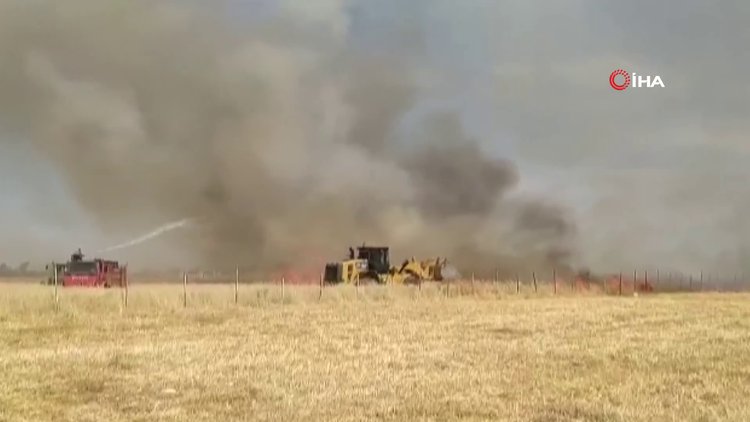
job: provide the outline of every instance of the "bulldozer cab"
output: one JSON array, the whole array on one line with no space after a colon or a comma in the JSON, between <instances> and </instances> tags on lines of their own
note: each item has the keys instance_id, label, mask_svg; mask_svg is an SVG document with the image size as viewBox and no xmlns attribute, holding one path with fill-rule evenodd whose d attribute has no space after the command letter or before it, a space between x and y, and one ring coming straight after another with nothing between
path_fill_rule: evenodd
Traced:
<instances>
[{"instance_id":1,"label":"bulldozer cab","mask_svg":"<svg viewBox=\"0 0 750 422\"><path fill-rule=\"evenodd\" d=\"M357 258L359 259L366 260L368 264L368 269L373 272L379 274L384 274L388 273L390 269L389 252L389 247L382 247L362 246L357 248Z\"/></svg>"}]
</instances>

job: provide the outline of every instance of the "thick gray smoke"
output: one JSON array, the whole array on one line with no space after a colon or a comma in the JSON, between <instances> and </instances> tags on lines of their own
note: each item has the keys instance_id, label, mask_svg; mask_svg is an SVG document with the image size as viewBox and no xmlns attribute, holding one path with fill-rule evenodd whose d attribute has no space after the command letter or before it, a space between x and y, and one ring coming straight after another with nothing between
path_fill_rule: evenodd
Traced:
<instances>
[{"instance_id":1,"label":"thick gray smoke","mask_svg":"<svg viewBox=\"0 0 750 422\"><path fill-rule=\"evenodd\" d=\"M188 250L199 263L221 266L245 265L271 270L310 259L337 259L350 244L362 242L390 244L397 257L433 255L448 256L461 271L519 270L566 265L572 257L573 225L559 207L532 199L514 199L508 196L520 179L514 165L487 152L465 129L457 112L448 109L409 119L409 115L430 93L429 84L421 83L439 70L419 64L419 35L404 35L405 51L385 54L352 48L344 5L332 0L305 7L280 1L275 15L233 27L224 17L188 2L131 1L127 2L5 0L0 6L0 125L32 143L43 156L61 170L77 201L104 227L121 227L138 232L156 222L198 217L203 225L176 237L172 247ZM401 130L408 120L413 130Z\"/></svg>"}]
</instances>

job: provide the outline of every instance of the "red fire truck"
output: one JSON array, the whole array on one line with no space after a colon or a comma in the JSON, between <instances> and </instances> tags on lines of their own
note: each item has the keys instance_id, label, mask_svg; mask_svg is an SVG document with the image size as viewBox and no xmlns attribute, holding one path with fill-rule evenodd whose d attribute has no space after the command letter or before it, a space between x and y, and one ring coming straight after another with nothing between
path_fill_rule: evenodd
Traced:
<instances>
[{"instance_id":1,"label":"red fire truck","mask_svg":"<svg viewBox=\"0 0 750 422\"><path fill-rule=\"evenodd\" d=\"M71 255L70 261L66 263L62 277L58 273L58 279L62 279L62 285L66 287L72 286L95 287L124 287L127 282L127 267L120 267L117 261L98 259L88 260L84 260L84 255L79 250Z\"/></svg>"}]
</instances>

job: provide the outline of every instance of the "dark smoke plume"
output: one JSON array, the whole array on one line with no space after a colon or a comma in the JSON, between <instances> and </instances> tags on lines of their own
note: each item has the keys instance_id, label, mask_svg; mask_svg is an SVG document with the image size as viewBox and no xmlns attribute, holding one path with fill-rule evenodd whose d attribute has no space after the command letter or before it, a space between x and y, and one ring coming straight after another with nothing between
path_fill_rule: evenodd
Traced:
<instances>
[{"instance_id":1,"label":"dark smoke plume","mask_svg":"<svg viewBox=\"0 0 750 422\"><path fill-rule=\"evenodd\" d=\"M222 17L187 2L20 1L7 0L0 7L0 125L19 134L60 170L78 202L103 226L138 231L164 221L194 218L202 224L174 241L173 247L189 250L198 263L219 266L244 265L270 271L306 260L338 259L350 244L361 242L391 244L395 257L445 255L462 271L512 271L566 265L573 255L573 226L561 209L538 201L508 197L520 178L512 163L488 155L462 125L459 115L450 110L434 113L417 123L421 140L405 139L399 128L429 90L420 81L423 74L441 70L427 69L410 54L377 55L355 49L348 40L345 7L337 2L321 2L319 15L300 14L284 1L277 16L245 27L232 26Z\"/></svg>"},{"instance_id":2,"label":"dark smoke plume","mask_svg":"<svg viewBox=\"0 0 750 422\"><path fill-rule=\"evenodd\" d=\"M504 193L516 185L518 177L515 167L510 162L486 157L476 140L467 137L457 115L450 113L440 113L430 117L426 124L426 140L418 149L411 151L407 159L402 161L402 166L409 174L415 188L420 210L427 216L442 218L463 215L487 216L494 209L497 201L502 199Z\"/></svg>"}]
</instances>

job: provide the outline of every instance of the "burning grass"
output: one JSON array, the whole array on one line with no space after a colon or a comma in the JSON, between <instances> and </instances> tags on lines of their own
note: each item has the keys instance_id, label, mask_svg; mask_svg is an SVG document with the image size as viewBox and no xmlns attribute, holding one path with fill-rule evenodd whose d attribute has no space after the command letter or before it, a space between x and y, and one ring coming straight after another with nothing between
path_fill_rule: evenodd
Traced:
<instances>
[{"instance_id":1,"label":"burning grass","mask_svg":"<svg viewBox=\"0 0 750 422\"><path fill-rule=\"evenodd\" d=\"M51 287L2 284L0 294L0 420L123 420L418 420L641 421L666 420L750 420L747 399L750 389L750 294L684 294L617 297L560 291L554 298L551 285L541 282L536 296L528 285L516 296L515 283L485 284L452 284L448 299L437 285L396 288L327 288L320 301L318 286L286 286L282 305L280 286L241 285L238 305L234 305L234 286L189 286L188 307L183 309L182 285L132 286L128 308L123 310L121 292L114 290L60 290L59 310L54 309Z\"/></svg>"}]
</instances>

